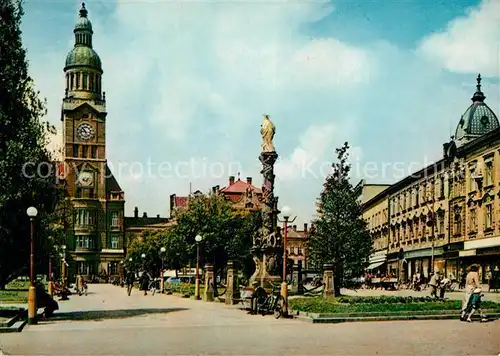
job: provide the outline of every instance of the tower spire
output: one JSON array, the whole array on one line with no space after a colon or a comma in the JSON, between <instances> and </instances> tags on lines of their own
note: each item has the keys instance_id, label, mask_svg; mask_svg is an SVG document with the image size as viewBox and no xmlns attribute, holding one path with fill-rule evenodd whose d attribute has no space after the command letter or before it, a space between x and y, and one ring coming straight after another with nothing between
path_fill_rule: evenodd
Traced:
<instances>
[{"instance_id":1,"label":"tower spire","mask_svg":"<svg viewBox=\"0 0 500 356\"><path fill-rule=\"evenodd\" d=\"M85 4L86 3L82 2L82 7L79 12L80 13L80 17L82 17L87 18L88 12L86 8L85 9Z\"/></svg>"},{"instance_id":2,"label":"tower spire","mask_svg":"<svg viewBox=\"0 0 500 356\"><path fill-rule=\"evenodd\" d=\"M474 102L484 102L484 101L486 97L485 96L481 90L481 81L482 79L480 74L478 74L477 79L476 91L471 99Z\"/></svg>"}]
</instances>

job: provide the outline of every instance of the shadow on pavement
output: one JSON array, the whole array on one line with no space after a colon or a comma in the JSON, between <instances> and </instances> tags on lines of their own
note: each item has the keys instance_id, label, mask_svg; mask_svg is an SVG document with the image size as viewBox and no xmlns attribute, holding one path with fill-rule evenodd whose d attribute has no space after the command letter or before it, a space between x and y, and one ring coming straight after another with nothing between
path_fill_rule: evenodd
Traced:
<instances>
[{"instance_id":1,"label":"shadow on pavement","mask_svg":"<svg viewBox=\"0 0 500 356\"><path fill-rule=\"evenodd\" d=\"M97 321L109 319L116 319L133 317L150 314L164 314L177 311L188 310L187 308L153 308L149 309L133 309L111 310L101 310L85 311L67 312L55 313L54 316L47 319L43 319L44 322L59 321L66 321L70 320L81 321L87 320L92 321Z\"/></svg>"}]
</instances>

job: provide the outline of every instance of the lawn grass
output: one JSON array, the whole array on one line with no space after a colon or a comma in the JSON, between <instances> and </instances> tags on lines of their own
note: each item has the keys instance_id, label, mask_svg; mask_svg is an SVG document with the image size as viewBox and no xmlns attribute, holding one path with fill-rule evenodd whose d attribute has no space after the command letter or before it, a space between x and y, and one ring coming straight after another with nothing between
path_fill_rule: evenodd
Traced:
<instances>
[{"instance_id":1,"label":"lawn grass","mask_svg":"<svg viewBox=\"0 0 500 356\"><path fill-rule=\"evenodd\" d=\"M15 291L10 290L6 289L8 290L0 290L0 303L19 304L27 303L28 297L28 290L24 291L19 291L15 290Z\"/></svg>"},{"instance_id":2,"label":"lawn grass","mask_svg":"<svg viewBox=\"0 0 500 356\"><path fill-rule=\"evenodd\" d=\"M289 300L290 308L295 311L324 314L349 313L390 312L432 311L459 311L461 308L461 301L455 300L433 300L429 298L395 297L341 297L337 298L297 298ZM483 301L482 306L483 309L500 309L500 304L489 301Z\"/></svg>"},{"instance_id":3,"label":"lawn grass","mask_svg":"<svg viewBox=\"0 0 500 356\"><path fill-rule=\"evenodd\" d=\"M5 290L0 290L0 303L15 304L20 304L27 303L28 297L28 289L30 285L30 281L15 280L7 284ZM45 284L45 288L47 291L47 284Z\"/></svg>"}]
</instances>

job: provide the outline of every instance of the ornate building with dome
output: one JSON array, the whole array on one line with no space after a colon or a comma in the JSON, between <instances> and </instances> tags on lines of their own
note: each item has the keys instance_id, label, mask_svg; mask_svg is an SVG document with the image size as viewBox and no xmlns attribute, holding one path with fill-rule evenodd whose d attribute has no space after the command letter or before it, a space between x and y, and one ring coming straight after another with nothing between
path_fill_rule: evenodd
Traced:
<instances>
[{"instance_id":1,"label":"ornate building with dome","mask_svg":"<svg viewBox=\"0 0 500 356\"><path fill-rule=\"evenodd\" d=\"M108 167L106 155L106 122L107 118L105 94L102 89L102 79L103 71L101 61L92 44L93 30L85 5L83 3L74 29L75 45L67 55L64 69L65 77L65 93L62 103L61 119L63 126L63 168L61 173L73 210L72 218L70 224L66 251L71 255L66 257L69 264L68 279L73 279L76 274L82 274L86 279L103 274L116 274L119 262L123 260L125 255L124 228L124 193Z\"/></svg>"},{"instance_id":2,"label":"ornate building with dome","mask_svg":"<svg viewBox=\"0 0 500 356\"><path fill-rule=\"evenodd\" d=\"M388 187L373 197L363 202L363 216L367 221L374 240L374 253L370 259L369 270L398 277L403 281L409 280L416 273L421 273L428 279L433 269L449 277L459 279L473 263L479 265L482 282L487 284L490 272L495 275L500 268L500 129L498 118L485 102L486 98L481 89L481 75L477 76L477 90L471 98L472 103L459 120L455 133L451 140L443 145L443 157L437 162Z\"/></svg>"}]
</instances>

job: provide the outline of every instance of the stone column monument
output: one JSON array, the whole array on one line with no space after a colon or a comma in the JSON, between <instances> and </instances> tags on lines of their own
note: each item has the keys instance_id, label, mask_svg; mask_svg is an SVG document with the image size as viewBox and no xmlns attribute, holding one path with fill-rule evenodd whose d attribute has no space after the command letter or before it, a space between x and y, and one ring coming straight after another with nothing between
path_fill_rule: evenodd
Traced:
<instances>
[{"instance_id":1,"label":"stone column monument","mask_svg":"<svg viewBox=\"0 0 500 356\"><path fill-rule=\"evenodd\" d=\"M213 264L206 264L205 267L206 272L205 275L205 282L204 297L204 301L207 302L213 302L214 300L214 288L215 284L214 277L214 268Z\"/></svg>"},{"instance_id":2,"label":"stone column monument","mask_svg":"<svg viewBox=\"0 0 500 356\"><path fill-rule=\"evenodd\" d=\"M274 165L278 157L274 147L273 140L275 133L275 127L268 115L264 115L264 120L261 126L260 132L262 137L262 149L259 159L262 165L262 171L263 179L261 208L262 226L253 238L253 246L251 250L256 269L250 280L250 286L256 282L263 287L268 286L269 282L278 283L281 281L280 273L278 262L282 248L281 243L281 239L277 230L277 213L278 215L277 203L278 199L274 195Z\"/></svg>"}]
</instances>

